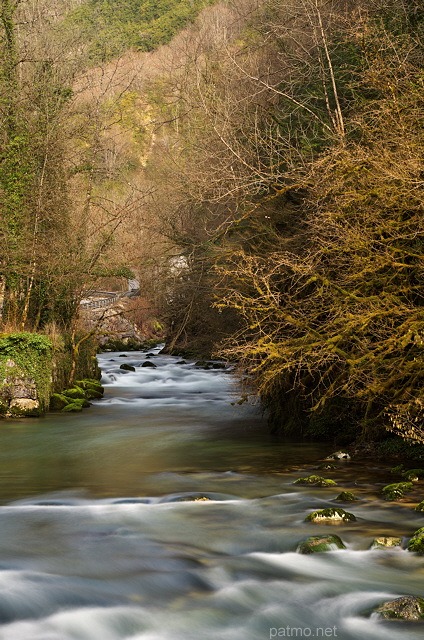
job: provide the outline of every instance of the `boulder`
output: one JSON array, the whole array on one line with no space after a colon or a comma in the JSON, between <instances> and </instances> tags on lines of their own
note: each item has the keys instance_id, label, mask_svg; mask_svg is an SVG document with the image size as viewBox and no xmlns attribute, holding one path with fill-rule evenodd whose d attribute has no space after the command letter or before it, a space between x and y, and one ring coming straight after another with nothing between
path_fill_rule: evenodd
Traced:
<instances>
[{"instance_id":1,"label":"boulder","mask_svg":"<svg viewBox=\"0 0 424 640\"><path fill-rule=\"evenodd\" d=\"M62 395L66 396L67 398L74 399L86 399L86 395L84 390L79 387L76 387L62 391Z\"/></svg>"},{"instance_id":2,"label":"boulder","mask_svg":"<svg viewBox=\"0 0 424 640\"><path fill-rule=\"evenodd\" d=\"M11 416L15 417L34 416L38 416L43 413L40 408L40 404L38 400L27 398L15 398L10 401L8 412Z\"/></svg>"},{"instance_id":3,"label":"boulder","mask_svg":"<svg viewBox=\"0 0 424 640\"><path fill-rule=\"evenodd\" d=\"M143 367L157 368L157 365L149 361L146 361L140 366Z\"/></svg>"},{"instance_id":4,"label":"boulder","mask_svg":"<svg viewBox=\"0 0 424 640\"><path fill-rule=\"evenodd\" d=\"M328 462L320 464L318 467L315 468L318 470L332 470L339 469L339 465L329 462Z\"/></svg>"},{"instance_id":5,"label":"boulder","mask_svg":"<svg viewBox=\"0 0 424 640\"><path fill-rule=\"evenodd\" d=\"M131 371L135 372L136 370L134 366L129 365L125 363L119 366L121 370Z\"/></svg>"},{"instance_id":6,"label":"boulder","mask_svg":"<svg viewBox=\"0 0 424 640\"><path fill-rule=\"evenodd\" d=\"M402 482L386 485L382 490L382 496L384 500L389 501L395 501L400 499L404 497L404 493L412 490L413 486L412 482Z\"/></svg>"},{"instance_id":7,"label":"boulder","mask_svg":"<svg viewBox=\"0 0 424 640\"><path fill-rule=\"evenodd\" d=\"M351 502L356 501L359 499L351 492L347 491L343 491L334 499L341 502Z\"/></svg>"},{"instance_id":8,"label":"boulder","mask_svg":"<svg viewBox=\"0 0 424 640\"><path fill-rule=\"evenodd\" d=\"M336 535L329 535L327 536L315 536L307 538L307 539L299 544L297 551L302 554L308 554L331 551L339 549L347 549L340 537Z\"/></svg>"},{"instance_id":9,"label":"boulder","mask_svg":"<svg viewBox=\"0 0 424 640\"><path fill-rule=\"evenodd\" d=\"M389 536L380 536L373 539L370 549L383 549L400 548L402 544L402 538L395 537Z\"/></svg>"},{"instance_id":10,"label":"boulder","mask_svg":"<svg viewBox=\"0 0 424 640\"><path fill-rule=\"evenodd\" d=\"M346 452L342 451L336 451L325 458L325 460L350 460L351 458L350 454Z\"/></svg>"},{"instance_id":11,"label":"boulder","mask_svg":"<svg viewBox=\"0 0 424 640\"><path fill-rule=\"evenodd\" d=\"M331 524L337 524L347 522L352 522L356 521L356 517L351 513L347 512L340 508L327 508L325 509L319 510L311 513L305 518L305 522L309 522Z\"/></svg>"},{"instance_id":12,"label":"boulder","mask_svg":"<svg viewBox=\"0 0 424 640\"><path fill-rule=\"evenodd\" d=\"M402 472L402 476L406 481L411 482L416 482L423 478L424 478L424 470L419 468L417 469L412 469Z\"/></svg>"},{"instance_id":13,"label":"boulder","mask_svg":"<svg viewBox=\"0 0 424 640\"><path fill-rule=\"evenodd\" d=\"M421 501L414 509L415 511L424 512L424 501Z\"/></svg>"},{"instance_id":14,"label":"boulder","mask_svg":"<svg viewBox=\"0 0 424 640\"><path fill-rule=\"evenodd\" d=\"M53 393L50 399L50 410L53 411L59 411L61 410L70 403L70 399L62 394L57 393Z\"/></svg>"},{"instance_id":15,"label":"boulder","mask_svg":"<svg viewBox=\"0 0 424 640\"><path fill-rule=\"evenodd\" d=\"M85 391L89 390L93 390L102 394L104 394L104 388L99 381L91 379L84 379L86 380L75 381L75 386L82 388Z\"/></svg>"},{"instance_id":16,"label":"boulder","mask_svg":"<svg viewBox=\"0 0 424 640\"><path fill-rule=\"evenodd\" d=\"M64 412L81 411L82 409L90 406L90 403L85 399L74 399L61 410Z\"/></svg>"},{"instance_id":17,"label":"boulder","mask_svg":"<svg viewBox=\"0 0 424 640\"><path fill-rule=\"evenodd\" d=\"M414 533L409 542L407 547L408 551L417 553L424 556L424 526L416 531Z\"/></svg>"},{"instance_id":18,"label":"boulder","mask_svg":"<svg viewBox=\"0 0 424 640\"><path fill-rule=\"evenodd\" d=\"M311 476L300 478L296 480L293 484L305 485L309 485L321 487L333 486L337 486L336 482L330 479L326 479L320 476L315 475L311 475Z\"/></svg>"},{"instance_id":19,"label":"boulder","mask_svg":"<svg viewBox=\"0 0 424 640\"><path fill-rule=\"evenodd\" d=\"M72 402L64 407L62 410L62 412L78 412L82 411L83 407L81 403L80 405L77 401L73 402Z\"/></svg>"},{"instance_id":20,"label":"boulder","mask_svg":"<svg viewBox=\"0 0 424 640\"><path fill-rule=\"evenodd\" d=\"M383 604L374 612L383 618L389 620L395 620L416 621L424 619L424 599L416 596L402 596Z\"/></svg>"}]
</instances>

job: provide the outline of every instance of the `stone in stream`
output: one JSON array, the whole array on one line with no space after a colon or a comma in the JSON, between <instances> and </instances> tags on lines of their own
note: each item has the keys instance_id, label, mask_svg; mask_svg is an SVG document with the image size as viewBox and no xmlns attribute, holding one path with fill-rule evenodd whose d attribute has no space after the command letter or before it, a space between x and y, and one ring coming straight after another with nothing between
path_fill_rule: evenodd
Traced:
<instances>
[{"instance_id":1,"label":"stone in stream","mask_svg":"<svg viewBox=\"0 0 424 640\"><path fill-rule=\"evenodd\" d=\"M414 533L408 544L407 549L411 552L415 552L421 555L424 555L424 527L421 528L414 532Z\"/></svg>"},{"instance_id":2,"label":"stone in stream","mask_svg":"<svg viewBox=\"0 0 424 640\"><path fill-rule=\"evenodd\" d=\"M318 467L315 468L318 470L335 470L341 468L337 464L329 462L328 462L320 464Z\"/></svg>"},{"instance_id":3,"label":"stone in stream","mask_svg":"<svg viewBox=\"0 0 424 640\"><path fill-rule=\"evenodd\" d=\"M128 357L127 354L121 354L117 357Z\"/></svg>"},{"instance_id":4,"label":"stone in stream","mask_svg":"<svg viewBox=\"0 0 424 640\"><path fill-rule=\"evenodd\" d=\"M327 508L325 509L319 510L311 513L305 518L305 522L323 523L330 524L337 524L347 522L352 522L356 521L356 517L351 513L347 512L340 508Z\"/></svg>"},{"instance_id":5,"label":"stone in stream","mask_svg":"<svg viewBox=\"0 0 424 640\"><path fill-rule=\"evenodd\" d=\"M412 482L416 482L423 478L424 478L424 470L422 469L412 469L402 472L402 477L407 481Z\"/></svg>"},{"instance_id":6,"label":"stone in stream","mask_svg":"<svg viewBox=\"0 0 424 640\"><path fill-rule=\"evenodd\" d=\"M53 393L50 399L50 410L53 411L59 411L61 410L70 403L70 399L62 394L57 393Z\"/></svg>"},{"instance_id":7,"label":"stone in stream","mask_svg":"<svg viewBox=\"0 0 424 640\"><path fill-rule=\"evenodd\" d=\"M202 495L188 495L180 497L179 497L174 500L176 502L190 502L207 501L211 501L212 499L206 496Z\"/></svg>"},{"instance_id":8,"label":"stone in stream","mask_svg":"<svg viewBox=\"0 0 424 640\"><path fill-rule=\"evenodd\" d=\"M63 395L73 400L76 399L86 399L86 395L84 390L79 387L72 387L74 388L67 389L62 391L62 395Z\"/></svg>"},{"instance_id":9,"label":"stone in stream","mask_svg":"<svg viewBox=\"0 0 424 640\"><path fill-rule=\"evenodd\" d=\"M179 360L181 361L177 361L176 364L179 365L187 364L188 363L184 360Z\"/></svg>"},{"instance_id":10,"label":"stone in stream","mask_svg":"<svg viewBox=\"0 0 424 640\"><path fill-rule=\"evenodd\" d=\"M135 367L132 366L125 363L121 365L120 364L120 369L128 371L136 371Z\"/></svg>"},{"instance_id":11,"label":"stone in stream","mask_svg":"<svg viewBox=\"0 0 424 640\"><path fill-rule=\"evenodd\" d=\"M83 408L91 406L90 405L90 403L85 399L75 399L65 406L62 410L62 412L77 412L82 411Z\"/></svg>"},{"instance_id":12,"label":"stone in stream","mask_svg":"<svg viewBox=\"0 0 424 640\"><path fill-rule=\"evenodd\" d=\"M308 554L331 551L339 549L346 549L345 545L339 536L335 535L329 535L327 536L313 536L308 538L299 544L297 551L302 554Z\"/></svg>"},{"instance_id":13,"label":"stone in stream","mask_svg":"<svg viewBox=\"0 0 424 640\"><path fill-rule=\"evenodd\" d=\"M146 367L155 368L158 366L153 363L149 361L145 361L141 366L142 367Z\"/></svg>"},{"instance_id":14,"label":"stone in stream","mask_svg":"<svg viewBox=\"0 0 424 640\"><path fill-rule=\"evenodd\" d=\"M412 490L413 486L412 482L402 482L398 483L394 483L386 486L382 489L382 496L384 500L389 501L395 501L400 499L404 497L404 493Z\"/></svg>"},{"instance_id":15,"label":"stone in stream","mask_svg":"<svg viewBox=\"0 0 424 640\"><path fill-rule=\"evenodd\" d=\"M345 502L350 502L357 501L358 499L355 495L354 493L347 491L342 491L335 499L336 501Z\"/></svg>"},{"instance_id":16,"label":"stone in stream","mask_svg":"<svg viewBox=\"0 0 424 640\"><path fill-rule=\"evenodd\" d=\"M424 599L416 596L402 596L387 602L376 609L375 613L387 620L395 620L416 621L424 619Z\"/></svg>"},{"instance_id":17,"label":"stone in stream","mask_svg":"<svg viewBox=\"0 0 424 640\"><path fill-rule=\"evenodd\" d=\"M373 539L370 549L384 549L401 548L402 542L402 538L395 537L391 536L380 536Z\"/></svg>"},{"instance_id":18,"label":"stone in stream","mask_svg":"<svg viewBox=\"0 0 424 640\"><path fill-rule=\"evenodd\" d=\"M350 460L351 458L350 454L346 452L342 451L336 451L325 458L325 460Z\"/></svg>"},{"instance_id":19,"label":"stone in stream","mask_svg":"<svg viewBox=\"0 0 424 640\"><path fill-rule=\"evenodd\" d=\"M422 501L413 509L416 511L423 512L424 510L424 501Z\"/></svg>"},{"instance_id":20,"label":"stone in stream","mask_svg":"<svg viewBox=\"0 0 424 640\"><path fill-rule=\"evenodd\" d=\"M75 385L80 388L83 389L86 395L87 399L100 399L104 394L104 387L96 380L88 379L83 380L75 381Z\"/></svg>"},{"instance_id":21,"label":"stone in stream","mask_svg":"<svg viewBox=\"0 0 424 640\"><path fill-rule=\"evenodd\" d=\"M333 486L337 486L336 482L330 479L326 479L320 476L315 475L311 475L311 476L300 478L296 480L293 484L305 485L309 485L321 487Z\"/></svg>"}]
</instances>

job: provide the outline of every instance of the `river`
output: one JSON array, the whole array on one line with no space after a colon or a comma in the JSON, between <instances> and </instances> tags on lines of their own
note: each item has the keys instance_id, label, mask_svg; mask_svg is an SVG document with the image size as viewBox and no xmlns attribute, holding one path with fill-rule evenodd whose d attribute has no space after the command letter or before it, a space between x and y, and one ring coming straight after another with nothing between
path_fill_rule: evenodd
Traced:
<instances>
[{"instance_id":1,"label":"river","mask_svg":"<svg viewBox=\"0 0 424 640\"><path fill-rule=\"evenodd\" d=\"M382 622L367 613L380 602L405 594L424 596L424 558L401 550L368 550L374 535L411 535L424 521L409 505L383 502L378 496L379 488L393 480L384 464L356 461L340 462L336 470L323 473L340 483L336 489L293 486L294 479L309 474L330 450L325 444L288 443L270 436L257 407L237 403L239 391L234 377L228 371L196 369L193 363L177 364L178 358L162 355L155 349L150 360L157 367L141 367L147 356L142 352L100 354L106 396L81 414L50 414L41 419L2 422L0 437L0 603L0 640L265 640L276 637L329 637L344 640L417 640L424 636L422 624ZM353 490L362 499L346 509L355 513L358 522L334 527L303 522L308 512L331 505L341 489ZM299 541L324 532L338 532L348 549L307 556L295 552ZM136 372L120 370L123 361L136 367Z\"/></svg>"}]
</instances>

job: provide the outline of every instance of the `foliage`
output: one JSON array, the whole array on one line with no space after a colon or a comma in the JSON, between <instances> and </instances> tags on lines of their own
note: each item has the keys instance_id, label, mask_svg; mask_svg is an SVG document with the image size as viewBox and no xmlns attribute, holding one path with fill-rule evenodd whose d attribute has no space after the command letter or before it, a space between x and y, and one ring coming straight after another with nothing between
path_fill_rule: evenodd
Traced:
<instances>
[{"instance_id":1,"label":"foliage","mask_svg":"<svg viewBox=\"0 0 424 640\"><path fill-rule=\"evenodd\" d=\"M51 372L53 352L53 345L47 336L23 332L25 333L0 334L0 381L2 382L8 379L28 377L34 380L41 411L46 410L49 403L51 380Z\"/></svg>"},{"instance_id":2,"label":"foliage","mask_svg":"<svg viewBox=\"0 0 424 640\"><path fill-rule=\"evenodd\" d=\"M261 244L246 241L221 262L220 272L229 289L220 304L237 308L245 322L235 341L231 339L226 354L240 359L253 373L262 398L271 410L276 427L287 431L280 411L285 402L315 413L323 412L329 425L333 425L334 405L344 404L346 414L357 416L367 437L381 424L409 439L423 441L423 345L424 327L422 287L423 277L423 186L420 162L424 149L424 138L418 116L423 88L421 31L392 33L375 13L359 24L360 42L355 31L346 26L342 38L355 51L356 69L348 75L349 100L340 100L344 131L303 166L300 183L305 191L297 210L285 214L284 233L278 232L283 212L276 207L269 217L277 221L274 227L251 220L250 232L261 232ZM335 56L332 65L337 84L341 63ZM394 13L403 8L394 2ZM340 33L333 42L337 50Z\"/></svg>"},{"instance_id":3,"label":"foliage","mask_svg":"<svg viewBox=\"0 0 424 640\"><path fill-rule=\"evenodd\" d=\"M65 22L67 26L78 24L82 30L84 40L89 43L89 57L96 62L107 60L122 53L130 48L145 51L150 51L162 44L168 43L174 35L188 23L192 21L203 7L212 2L212 0L193 0L189 2L185 0L125 0L117 3L112 0L86 0L68 15Z\"/></svg>"}]
</instances>

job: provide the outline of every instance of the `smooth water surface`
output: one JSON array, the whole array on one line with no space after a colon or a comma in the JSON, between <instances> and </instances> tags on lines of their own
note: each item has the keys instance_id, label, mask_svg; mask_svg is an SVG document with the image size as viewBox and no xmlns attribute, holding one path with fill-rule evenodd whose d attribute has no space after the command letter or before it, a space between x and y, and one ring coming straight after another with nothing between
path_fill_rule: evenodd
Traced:
<instances>
[{"instance_id":1,"label":"smooth water surface","mask_svg":"<svg viewBox=\"0 0 424 640\"><path fill-rule=\"evenodd\" d=\"M424 596L424 558L401 550L368 550L374 535L409 535L424 523L424 518L409 505L381 502L378 489L394 479L387 470L355 462L340 463L338 469L323 474L336 480L341 487L318 489L292 485L297 477L315 472L314 467L329 452L329 446L287 443L271 438L258 410L246 404L238 405L239 389L228 371L196 369L193 363L177 364L178 358L158 354L148 358L140 352L100 354L106 396L81 414L50 414L46 418L27 421L2 421L0 437L1 476L0 539L0 640L258 640L276 637L332 637L344 640L417 640L424 637L424 625L381 622L368 613L380 602L404 594ZM359 521L336 527L304 523L304 517L312 510L335 505L332 501L342 489L353 490L362 500L344 508L354 512ZM337 531L349 549L307 556L296 553L297 543L311 535ZM125 372L119 368L123 361L136 367L136 372ZM146 359L158 365L154 369L140 366ZM196 497L210 500L186 501Z\"/></svg>"}]
</instances>

